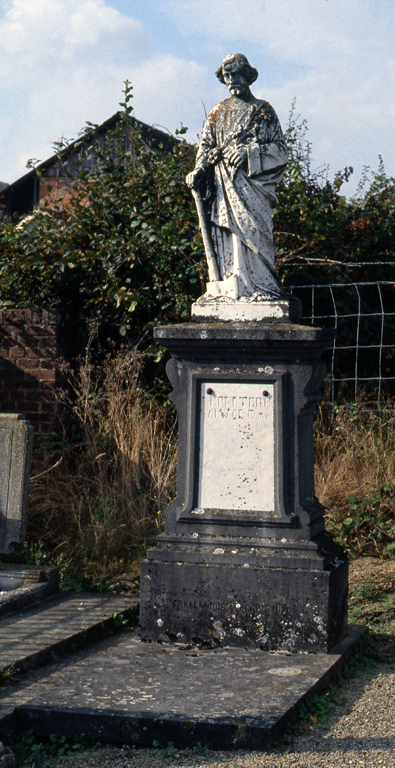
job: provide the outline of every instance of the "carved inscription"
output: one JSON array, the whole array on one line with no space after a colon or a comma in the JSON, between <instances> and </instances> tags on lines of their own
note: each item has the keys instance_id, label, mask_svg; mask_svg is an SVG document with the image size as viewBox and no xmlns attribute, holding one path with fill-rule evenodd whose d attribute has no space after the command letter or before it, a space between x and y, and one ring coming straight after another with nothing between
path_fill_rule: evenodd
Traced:
<instances>
[{"instance_id":1,"label":"carved inscription","mask_svg":"<svg viewBox=\"0 0 395 768\"><path fill-rule=\"evenodd\" d=\"M207 419L227 419L253 421L254 420L267 420L269 416L269 411L271 407L269 396L264 397L230 396L216 396L207 395L208 402L207 403Z\"/></svg>"},{"instance_id":2,"label":"carved inscription","mask_svg":"<svg viewBox=\"0 0 395 768\"><path fill-rule=\"evenodd\" d=\"M269 610L270 614L278 616L282 616L286 610L286 606L282 604L271 604L269 608L261 605L263 604L246 602L236 603L213 600L189 599L173 599L172 606L174 610L180 610L193 608L197 609L223 613L228 616L235 613L237 617L246 616L251 616L255 617L267 614Z\"/></svg>"},{"instance_id":3,"label":"carved inscription","mask_svg":"<svg viewBox=\"0 0 395 768\"><path fill-rule=\"evenodd\" d=\"M244 513L260 511L269 514L274 512L274 384L258 382L206 382L201 383L201 410L199 430L199 471L198 506L205 509L239 510Z\"/></svg>"}]
</instances>

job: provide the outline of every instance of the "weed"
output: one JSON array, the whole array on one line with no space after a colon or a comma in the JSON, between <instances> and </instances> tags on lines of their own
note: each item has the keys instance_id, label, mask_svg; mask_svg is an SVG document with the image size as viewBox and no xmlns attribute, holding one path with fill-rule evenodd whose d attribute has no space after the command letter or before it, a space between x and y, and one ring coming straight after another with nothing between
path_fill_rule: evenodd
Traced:
<instances>
[{"instance_id":1,"label":"weed","mask_svg":"<svg viewBox=\"0 0 395 768\"><path fill-rule=\"evenodd\" d=\"M45 565L53 565L53 561L50 553L42 539L37 541L26 541L22 549L21 553L25 562L30 565L42 566Z\"/></svg>"},{"instance_id":2,"label":"weed","mask_svg":"<svg viewBox=\"0 0 395 768\"><path fill-rule=\"evenodd\" d=\"M315 694L306 698L301 707L297 718L282 738L276 745L280 752L286 753L290 751L293 735L306 731L310 731L314 725L322 725L335 707L343 703L343 699L339 698L339 690L346 680L355 678L360 671L371 671L377 648L377 641L371 633L367 633L362 636L342 672L337 672L334 681L330 687L321 694Z\"/></svg>"},{"instance_id":3,"label":"weed","mask_svg":"<svg viewBox=\"0 0 395 768\"><path fill-rule=\"evenodd\" d=\"M364 584L360 586L359 585L355 591L359 597L360 597L364 600L370 600L374 599L375 595L374 585L370 584Z\"/></svg>"},{"instance_id":4,"label":"weed","mask_svg":"<svg viewBox=\"0 0 395 768\"><path fill-rule=\"evenodd\" d=\"M193 748L193 752L198 755L206 757L210 756L209 755L209 751L207 747L208 746L202 745L199 741L198 744L194 747Z\"/></svg>"},{"instance_id":5,"label":"weed","mask_svg":"<svg viewBox=\"0 0 395 768\"><path fill-rule=\"evenodd\" d=\"M79 751L84 751L93 750L103 745L98 742L92 735L83 733L72 738L52 734L48 737L39 737L35 735L33 729L11 736L7 740L7 745L14 751L19 768L54 768L58 764L56 758Z\"/></svg>"},{"instance_id":6,"label":"weed","mask_svg":"<svg viewBox=\"0 0 395 768\"><path fill-rule=\"evenodd\" d=\"M58 393L59 411L62 416L63 441L52 439L39 441L32 474L28 527L29 550L27 556L43 564L44 554L49 552L62 569L62 583L80 584L82 575L94 585L102 579L124 574L137 575L140 561L160 530L162 511L174 495L176 459L175 425L173 412L162 405L144 388L143 373L147 356L135 350L124 350L97 367L86 357L74 370L64 365L62 371L65 388Z\"/></svg>"},{"instance_id":7,"label":"weed","mask_svg":"<svg viewBox=\"0 0 395 768\"><path fill-rule=\"evenodd\" d=\"M330 420L324 408L319 411L315 427L316 483L317 496L326 508L326 524L337 540L352 556L362 555L391 556L395 555L395 519L394 514L395 490L395 423L393 406L389 405L378 412L351 405L337 406Z\"/></svg>"},{"instance_id":8,"label":"weed","mask_svg":"<svg viewBox=\"0 0 395 768\"><path fill-rule=\"evenodd\" d=\"M95 580L87 576L82 575L78 581L64 581L62 586L74 591L93 592L103 594L113 594L112 582L105 577L101 579Z\"/></svg>"},{"instance_id":9,"label":"weed","mask_svg":"<svg viewBox=\"0 0 395 768\"><path fill-rule=\"evenodd\" d=\"M12 667L7 667L5 668L0 668L0 686L2 686L7 685L10 681L12 677L13 673Z\"/></svg>"},{"instance_id":10,"label":"weed","mask_svg":"<svg viewBox=\"0 0 395 768\"><path fill-rule=\"evenodd\" d=\"M209 757L209 751L207 747L200 742L191 749L180 750L175 747L174 742L169 742L165 748L159 741L155 740L153 743L153 747L158 749L158 756L165 759L174 759L178 757L182 754L186 756L190 756L193 754L205 757Z\"/></svg>"},{"instance_id":11,"label":"weed","mask_svg":"<svg viewBox=\"0 0 395 768\"><path fill-rule=\"evenodd\" d=\"M138 623L139 615L139 605L132 605L128 611L127 610L127 615L113 613L113 627L116 632L134 632Z\"/></svg>"},{"instance_id":12,"label":"weed","mask_svg":"<svg viewBox=\"0 0 395 768\"><path fill-rule=\"evenodd\" d=\"M178 751L175 747L173 742L168 742L166 747L162 746L159 741L155 740L152 746L158 749L158 756L165 759L174 759Z\"/></svg>"}]
</instances>

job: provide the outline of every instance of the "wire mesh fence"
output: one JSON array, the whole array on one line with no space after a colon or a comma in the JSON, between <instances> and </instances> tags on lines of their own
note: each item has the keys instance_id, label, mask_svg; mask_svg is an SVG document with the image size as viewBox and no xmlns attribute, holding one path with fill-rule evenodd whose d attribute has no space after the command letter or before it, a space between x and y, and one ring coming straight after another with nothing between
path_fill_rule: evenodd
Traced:
<instances>
[{"instance_id":1,"label":"wire mesh fence","mask_svg":"<svg viewBox=\"0 0 395 768\"><path fill-rule=\"evenodd\" d=\"M303 323L319 326L331 327L336 330L336 337L332 348L326 355L328 371L326 382L327 387L326 392L332 403L346 400L380 407L383 402L395 402L395 283L390 281L375 282L292 286L286 289L301 300L303 309Z\"/></svg>"}]
</instances>

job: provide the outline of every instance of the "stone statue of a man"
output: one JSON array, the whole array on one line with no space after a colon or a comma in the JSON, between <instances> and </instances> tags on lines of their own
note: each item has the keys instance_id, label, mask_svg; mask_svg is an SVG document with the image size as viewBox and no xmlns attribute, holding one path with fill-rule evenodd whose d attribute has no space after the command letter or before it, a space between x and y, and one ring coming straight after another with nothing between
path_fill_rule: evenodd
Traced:
<instances>
[{"instance_id":1,"label":"stone statue of a man","mask_svg":"<svg viewBox=\"0 0 395 768\"><path fill-rule=\"evenodd\" d=\"M196 201L209 269L209 281L205 298L222 297L235 300L253 301L261 299L276 299L284 296L278 283L274 262L274 245L272 231L272 210L276 203L275 186L281 178L287 163L287 150L282 131L276 114L268 102L254 98L249 86L256 80L258 73L243 54L231 54L224 59L216 74L220 81L227 85L231 96L219 104L210 112L204 128L197 156L195 169L186 177L187 184L192 188Z\"/></svg>"}]
</instances>

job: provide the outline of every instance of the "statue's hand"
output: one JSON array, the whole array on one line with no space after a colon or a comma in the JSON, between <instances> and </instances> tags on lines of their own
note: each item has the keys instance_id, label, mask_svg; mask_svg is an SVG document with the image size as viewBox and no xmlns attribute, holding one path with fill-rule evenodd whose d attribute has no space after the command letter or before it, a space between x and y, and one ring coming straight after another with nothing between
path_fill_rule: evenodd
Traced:
<instances>
[{"instance_id":1,"label":"statue's hand","mask_svg":"<svg viewBox=\"0 0 395 768\"><path fill-rule=\"evenodd\" d=\"M217 164L222 157L222 152L220 148L218 147L214 147L216 148L211 149L207 156L207 161L210 165L214 165Z\"/></svg>"},{"instance_id":2,"label":"statue's hand","mask_svg":"<svg viewBox=\"0 0 395 768\"><path fill-rule=\"evenodd\" d=\"M226 160L229 165L237 167L241 166L247 159L247 150L243 147L235 147L230 146L224 150L224 155Z\"/></svg>"},{"instance_id":3,"label":"statue's hand","mask_svg":"<svg viewBox=\"0 0 395 768\"><path fill-rule=\"evenodd\" d=\"M186 180L187 185L192 189L198 188L204 178L205 174L203 168L195 168L192 172L187 175Z\"/></svg>"}]
</instances>

